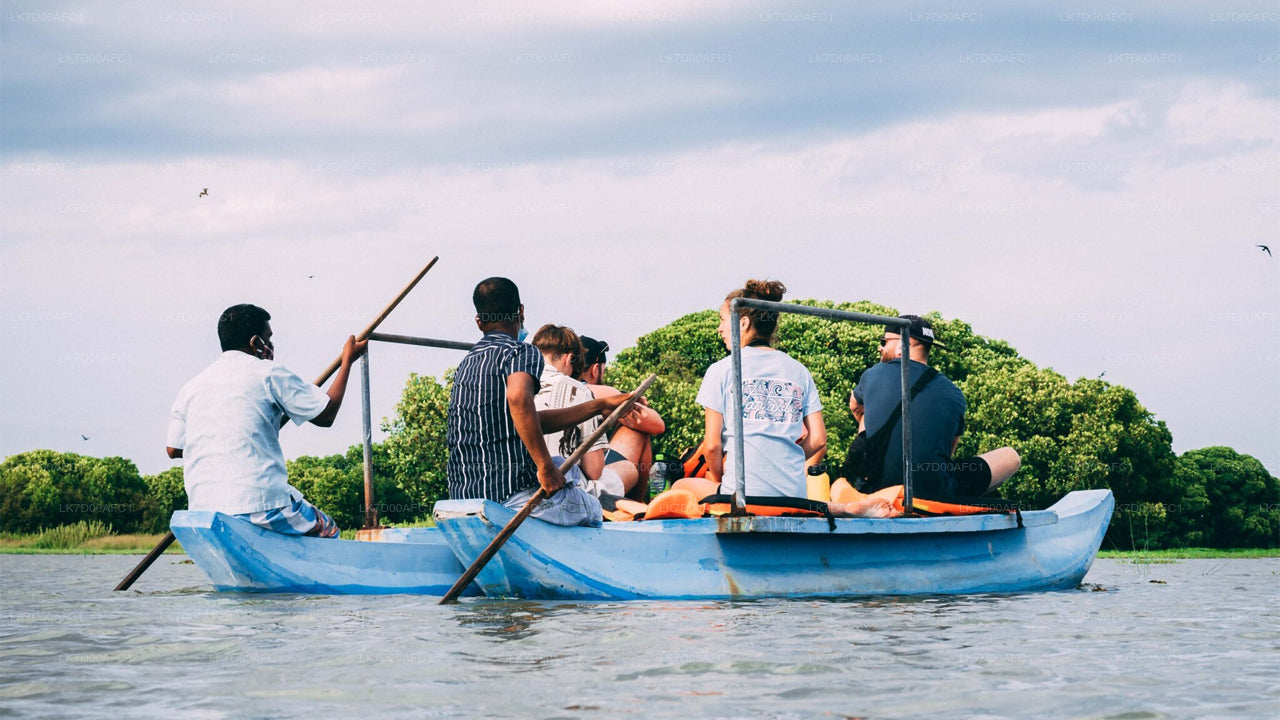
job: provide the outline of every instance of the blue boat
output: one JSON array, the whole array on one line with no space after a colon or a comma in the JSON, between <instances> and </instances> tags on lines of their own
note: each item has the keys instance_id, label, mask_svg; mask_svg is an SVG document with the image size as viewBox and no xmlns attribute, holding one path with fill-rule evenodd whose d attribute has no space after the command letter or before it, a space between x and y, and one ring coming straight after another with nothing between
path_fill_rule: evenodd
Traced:
<instances>
[{"instance_id":1,"label":"blue boat","mask_svg":"<svg viewBox=\"0 0 1280 720\"><path fill-rule=\"evenodd\" d=\"M384 529L377 541L355 541L283 535L260 528L242 519L216 512L177 511L171 517L171 529L192 561L208 576L215 589L222 591L345 594L376 594L401 593L444 595L464 570L436 528ZM479 590L472 585L466 594L478 594Z\"/></svg>"},{"instance_id":2,"label":"blue boat","mask_svg":"<svg viewBox=\"0 0 1280 720\"><path fill-rule=\"evenodd\" d=\"M808 517L730 517L609 523L600 528L561 527L533 519L524 522L475 579L487 596L578 600L673 599L736 599L778 597L838 597L929 594L1004 593L1069 589L1078 586L1092 564L1115 507L1110 490L1073 491L1047 510L1008 514L879 519L865 518L836 519L834 530L827 519ZM436 505L439 526L458 559L468 566L515 515L515 511L489 501L445 501Z\"/></svg>"}]
</instances>

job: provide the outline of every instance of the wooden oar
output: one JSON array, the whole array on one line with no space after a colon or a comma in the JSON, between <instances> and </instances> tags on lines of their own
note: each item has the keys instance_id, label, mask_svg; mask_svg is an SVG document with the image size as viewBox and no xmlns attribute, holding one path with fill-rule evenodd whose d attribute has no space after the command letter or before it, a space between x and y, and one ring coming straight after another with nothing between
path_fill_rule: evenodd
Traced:
<instances>
[{"instance_id":1,"label":"wooden oar","mask_svg":"<svg viewBox=\"0 0 1280 720\"><path fill-rule=\"evenodd\" d=\"M440 601L439 604L453 603L540 502L548 497L544 489L540 488L519 512L490 543ZM560 467L562 473L566 472L576 465L599 437L631 408L656 379L656 375L650 374L628 399L616 408L594 432L590 434Z\"/></svg>"},{"instance_id":2,"label":"wooden oar","mask_svg":"<svg viewBox=\"0 0 1280 720\"><path fill-rule=\"evenodd\" d=\"M357 337L357 341L365 341L416 285L432 268L438 260L437 255L406 285L394 299ZM144 558L113 590L117 591L126 590L144 573L176 538L170 530L162 539ZM342 354L338 356L313 384L322 386L337 370L341 366Z\"/></svg>"}]
</instances>

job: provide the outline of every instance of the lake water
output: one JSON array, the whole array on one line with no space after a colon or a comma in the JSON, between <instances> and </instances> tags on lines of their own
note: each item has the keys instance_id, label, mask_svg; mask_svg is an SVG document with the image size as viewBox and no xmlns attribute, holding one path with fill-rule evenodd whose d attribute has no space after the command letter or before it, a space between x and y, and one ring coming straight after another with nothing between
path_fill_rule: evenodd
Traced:
<instances>
[{"instance_id":1,"label":"lake water","mask_svg":"<svg viewBox=\"0 0 1280 720\"><path fill-rule=\"evenodd\" d=\"M127 593L110 591L138 556L0 556L0 716L30 718L523 717L536 718L1024 718L1274 718L1280 716L1280 559L1194 560L1148 566L1099 559L1080 590L1041 594L816 601L574 603L470 600L446 608L425 597L218 594L210 591L203 574L181 556L165 556Z\"/></svg>"}]
</instances>

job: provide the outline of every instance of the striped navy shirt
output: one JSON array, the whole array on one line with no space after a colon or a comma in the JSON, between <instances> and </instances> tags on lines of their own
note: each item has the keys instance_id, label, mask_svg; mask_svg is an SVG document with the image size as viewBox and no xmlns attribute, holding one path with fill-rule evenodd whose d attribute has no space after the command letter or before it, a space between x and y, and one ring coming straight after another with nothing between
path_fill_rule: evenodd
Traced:
<instances>
[{"instance_id":1,"label":"striped navy shirt","mask_svg":"<svg viewBox=\"0 0 1280 720\"><path fill-rule=\"evenodd\" d=\"M523 372L531 374L535 389L544 367L543 357L538 349L501 332L489 332L483 337L460 363L455 374L447 417L447 441L449 453L447 469L448 490L451 498L484 498L501 502L517 492L537 485L537 468L515 429L506 396L507 379L512 373Z\"/></svg>"}]
</instances>

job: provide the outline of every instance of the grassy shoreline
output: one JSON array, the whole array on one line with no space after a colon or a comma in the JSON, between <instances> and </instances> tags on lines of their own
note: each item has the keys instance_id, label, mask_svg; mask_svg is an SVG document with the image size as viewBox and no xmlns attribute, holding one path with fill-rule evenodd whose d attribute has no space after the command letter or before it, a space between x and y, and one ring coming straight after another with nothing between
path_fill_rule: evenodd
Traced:
<instances>
[{"instance_id":1,"label":"grassy shoreline","mask_svg":"<svg viewBox=\"0 0 1280 720\"><path fill-rule=\"evenodd\" d=\"M147 534L115 534L103 523L83 522L61 526L34 533L0 533L0 555L11 554L58 554L101 555L117 554L130 555L143 555L151 551L164 537L165 533ZM416 521L396 524L399 528L432 527L435 523L430 517ZM179 543L175 542L166 550L164 554L185 554ZM354 540L356 529L343 529L340 535L341 539Z\"/></svg>"},{"instance_id":2,"label":"grassy shoreline","mask_svg":"<svg viewBox=\"0 0 1280 720\"><path fill-rule=\"evenodd\" d=\"M1169 560L1196 559L1267 558L1280 557L1280 548L1178 548L1176 549L1146 550L1137 551L1105 550L1098 552L1098 558L1109 559L1121 559L1139 561L1147 559Z\"/></svg>"},{"instance_id":3,"label":"grassy shoreline","mask_svg":"<svg viewBox=\"0 0 1280 720\"><path fill-rule=\"evenodd\" d=\"M165 533L153 534L105 535L63 547L42 547L41 533L31 534L7 534L0 538L0 554L68 554L101 555L123 554L128 555L149 553L161 540ZM164 554L185 554L179 543L175 542L166 550Z\"/></svg>"}]
</instances>

